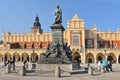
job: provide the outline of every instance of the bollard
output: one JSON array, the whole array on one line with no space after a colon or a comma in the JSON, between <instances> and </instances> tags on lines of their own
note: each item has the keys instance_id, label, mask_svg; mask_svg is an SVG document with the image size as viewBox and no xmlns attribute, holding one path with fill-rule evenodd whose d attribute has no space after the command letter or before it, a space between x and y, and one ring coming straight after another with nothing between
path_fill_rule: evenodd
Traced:
<instances>
[{"instance_id":1,"label":"bollard","mask_svg":"<svg viewBox=\"0 0 120 80\"><path fill-rule=\"evenodd\" d=\"M36 68L36 64L34 63L32 63L32 69L35 69ZM28 64L27 63L27 65L28 65Z\"/></svg>"},{"instance_id":2,"label":"bollard","mask_svg":"<svg viewBox=\"0 0 120 80\"><path fill-rule=\"evenodd\" d=\"M92 66L90 66L88 72L88 74L92 76L93 75L93 71Z\"/></svg>"},{"instance_id":3,"label":"bollard","mask_svg":"<svg viewBox=\"0 0 120 80\"><path fill-rule=\"evenodd\" d=\"M26 76L26 70L25 66L22 66L21 69L21 73L20 71L21 76Z\"/></svg>"},{"instance_id":4,"label":"bollard","mask_svg":"<svg viewBox=\"0 0 120 80\"><path fill-rule=\"evenodd\" d=\"M6 73L11 73L11 65L9 63L6 67Z\"/></svg>"},{"instance_id":5,"label":"bollard","mask_svg":"<svg viewBox=\"0 0 120 80\"><path fill-rule=\"evenodd\" d=\"M15 70L15 63L13 63L13 70Z\"/></svg>"},{"instance_id":6,"label":"bollard","mask_svg":"<svg viewBox=\"0 0 120 80\"><path fill-rule=\"evenodd\" d=\"M55 77L61 77L61 75L60 66L56 66L55 71Z\"/></svg>"}]
</instances>

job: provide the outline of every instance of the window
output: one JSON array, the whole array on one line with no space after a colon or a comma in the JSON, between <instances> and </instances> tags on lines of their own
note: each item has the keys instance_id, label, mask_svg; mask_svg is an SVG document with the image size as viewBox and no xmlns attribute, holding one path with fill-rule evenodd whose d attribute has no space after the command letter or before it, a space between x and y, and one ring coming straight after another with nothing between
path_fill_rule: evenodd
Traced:
<instances>
[{"instance_id":1,"label":"window","mask_svg":"<svg viewBox=\"0 0 120 80\"><path fill-rule=\"evenodd\" d=\"M105 43L105 48L108 48L108 43Z\"/></svg>"},{"instance_id":2,"label":"window","mask_svg":"<svg viewBox=\"0 0 120 80\"><path fill-rule=\"evenodd\" d=\"M100 48L100 42L98 42L97 45L98 48Z\"/></svg>"},{"instance_id":3,"label":"window","mask_svg":"<svg viewBox=\"0 0 120 80\"><path fill-rule=\"evenodd\" d=\"M92 40L88 40L87 43L87 47L92 47Z\"/></svg>"},{"instance_id":4,"label":"window","mask_svg":"<svg viewBox=\"0 0 120 80\"><path fill-rule=\"evenodd\" d=\"M72 41L73 45L78 45L79 43L79 36L77 35L73 35L73 41L72 39L73 43Z\"/></svg>"}]
</instances>

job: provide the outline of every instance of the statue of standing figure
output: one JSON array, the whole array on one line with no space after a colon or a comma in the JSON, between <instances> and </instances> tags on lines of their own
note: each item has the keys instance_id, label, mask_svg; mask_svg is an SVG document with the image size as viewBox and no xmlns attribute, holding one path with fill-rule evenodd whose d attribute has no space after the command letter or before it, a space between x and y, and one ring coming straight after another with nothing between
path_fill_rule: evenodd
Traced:
<instances>
[{"instance_id":1,"label":"statue of standing figure","mask_svg":"<svg viewBox=\"0 0 120 80\"><path fill-rule=\"evenodd\" d=\"M55 22L53 23L57 24L62 23L62 11L59 6L59 4L55 10L55 14L54 12L55 18Z\"/></svg>"}]
</instances>

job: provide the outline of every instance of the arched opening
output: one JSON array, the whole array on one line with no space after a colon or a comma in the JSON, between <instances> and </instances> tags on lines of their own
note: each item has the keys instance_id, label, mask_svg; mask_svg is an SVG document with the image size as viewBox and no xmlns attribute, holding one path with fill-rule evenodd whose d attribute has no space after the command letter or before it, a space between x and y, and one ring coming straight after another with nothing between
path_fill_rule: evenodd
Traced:
<instances>
[{"instance_id":1,"label":"arched opening","mask_svg":"<svg viewBox=\"0 0 120 80\"><path fill-rule=\"evenodd\" d=\"M29 55L27 53L23 53L22 56L22 61L29 61Z\"/></svg>"},{"instance_id":2,"label":"arched opening","mask_svg":"<svg viewBox=\"0 0 120 80\"><path fill-rule=\"evenodd\" d=\"M76 53L73 53L72 58L72 60L76 62L81 63L81 57L79 53L78 52L74 52Z\"/></svg>"},{"instance_id":3,"label":"arched opening","mask_svg":"<svg viewBox=\"0 0 120 80\"><path fill-rule=\"evenodd\" d=\"M103 61L105 59L105 55L102 53L98 53L97 56L97 63L99 61Z\"/></svg>"},{"instance_id":4,"label":"arched opening","mask_svg":"<svg viewBox=\"0 0 120 80\"><path fill-rule=\"evenodd\" d=\"M32 53L31 56L31 62L37 62L38 60L38 55L36 53Z\"/></svg>"},{"instance_id":5,"label":"arched opening","mask_svg":"<svg viewBox=\"0 0 120 80\"><path fill-rule=\"evenodd\" d=\"M88 53L86 56L86 62L89 63L94 63L94 57L92 53Z\"/></svg>"},{"instance_id":6,"label":"arched opening","mask_svg":"<svg viewBox=\"0 0 120 80\"><path fill-rule=\"evenodd\" d=\"M102 56L98 56L98 60L101 61L103 60Z\"/></svg>"},{"instance_id":7,"label":"arched opening","mask_svg":"<svg viewBox=\"0 0 120 80\"><path fill-rule=\"evenodd\" d=\"M13 55L13 59L15 62L20 61L20 55L18 53L14 53Z\"/></svg>"},{"instance_id":8,"label":"arched opening","mask_svg":"<svg viewBox=\"0 0 120 80\"><path fill-rule=\"evenodd\" d=\"M116 63L117 59L116 61L116 56L112 53L110 53L107 58L107 60L112 61L114 63Z\"/></svg>"},{"instance_id":9,"label":"arched opening","mask_svg":"<svg viewBox=\"0 0 120 80\"><path fill-rule=\"evenodd\" d=\"M5 53L4 57L6 62L7 61L9 60L10 62L11 58L11 55L9 53Z\"/></svg>"},{"instance_id":10,"label":"arched opening","mask_svg":"<svg viewBox=\"0 0 120 80\"><path fill-rule=\"evenodd\" d=\"M90 57L88 60L88 63L93 63L93 61Z\"/></svg>"},{"instance_id":11,"label":"arched opening","mask_svg":"<svg viewBox=\"0 0 120 80\"><path fill-rule=\"evenodd\" d=\"M108 61L113 61L113 57L112 56L108 56Z\"/></svg>"},{"instance_id":12,"label":"arched opening","mask_svg":"<svg viewBox=\"0 0 120 80\"><path fill-rule=\"evenodd\" d=\"M120 54L118 58L118 63L120 63Z\"/></svg>"},{"instance_id":13,"label":"arched opening","mask_svg":"<svg viewBox=\"0 0 120 80\"><path fill-rule=\"evenodd\" d=\"M0 62L4 61L3 60L3 56L0 52Z\"/></svg>"}]
</instances>

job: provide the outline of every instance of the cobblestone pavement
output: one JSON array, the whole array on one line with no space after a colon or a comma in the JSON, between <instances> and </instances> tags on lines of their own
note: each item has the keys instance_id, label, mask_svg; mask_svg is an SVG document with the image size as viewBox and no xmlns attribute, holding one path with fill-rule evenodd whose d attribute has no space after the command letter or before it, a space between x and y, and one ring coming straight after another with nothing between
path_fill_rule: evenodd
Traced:
<instances>
[{"instance_id":1,"label":"cobblestone pavement","mask_svg":"<svg viewBox=\"0 0 120 80\"><path fill-rule=\"evenodd\" d=\"M58 78L54 77L54 73L38 73L40 74L36 73L28 73L27 76L22 76L17 72L15 72L7 74L3 73L5 72L5 66L4 68L0 62L0 80L120 80L120 74L119 76L120 72L120 64L113 64L113 72L105 72L107 73L95 72L94 70L93 76L88 75L87 73L81 74L67 75L69 74L62 74L62 77ZM95 63L94 65L93 63L92 66L96 67ZM17 64L15 65L19 66L21 65ZM17 67L15 68L19 69L21 68Z\"/></svg>"}]
</instances>

